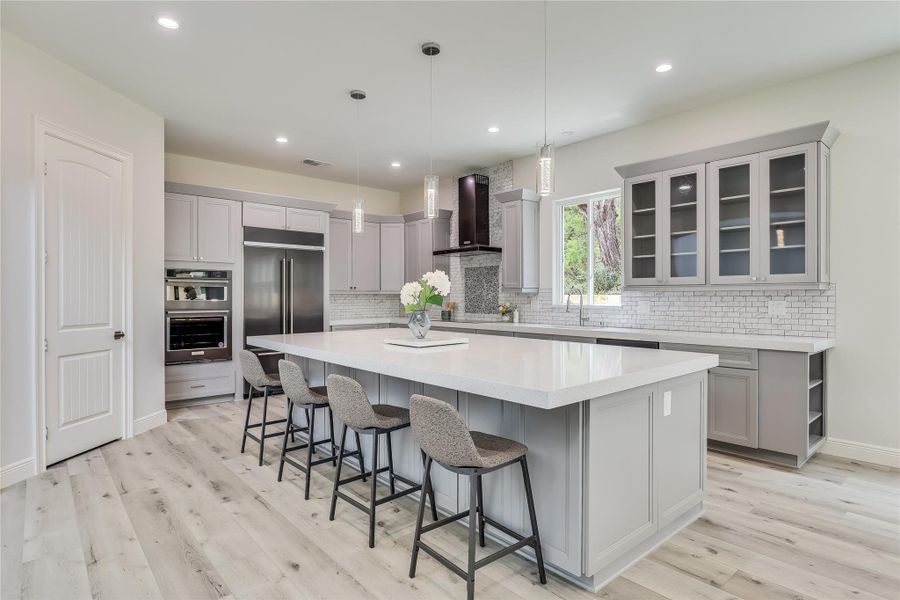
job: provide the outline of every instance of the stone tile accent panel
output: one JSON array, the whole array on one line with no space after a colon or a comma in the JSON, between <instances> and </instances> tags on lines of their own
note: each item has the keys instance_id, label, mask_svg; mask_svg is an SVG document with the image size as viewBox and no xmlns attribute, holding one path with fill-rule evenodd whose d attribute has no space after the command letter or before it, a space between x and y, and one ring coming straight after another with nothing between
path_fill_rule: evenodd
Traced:
<instances>
[{"instance_id":1,"label":"stone tile accent panel","mask_svg":"<svg viewBox=\"0 0 900 600\"><path fill-rule=\"evenodd\" d=\"M464 300L466 313L496 314L499 303L499 266L477 266L464 268Z\"/></svg>"}]
</instances>

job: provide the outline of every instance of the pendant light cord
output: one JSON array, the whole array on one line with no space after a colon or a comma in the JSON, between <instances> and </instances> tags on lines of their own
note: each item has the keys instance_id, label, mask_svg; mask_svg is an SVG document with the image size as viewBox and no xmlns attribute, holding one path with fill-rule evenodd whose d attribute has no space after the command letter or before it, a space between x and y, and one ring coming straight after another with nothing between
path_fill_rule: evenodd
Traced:
<instances>
[{"instance_id":1,"label":"pendant light cord","mask_svg":"<svg viewBox=\"0 0 900 600\"><path fill-rule=\"evenodd\" d=\"M429 96L430 94L429 103L429 158L430 162L429 169L429 174L434 175L433 164L433 60L434 58L432 54L429 58L430 70L429 89L430 87Z\"/></svg>"},{"instance_id":2,"label":"pendant light cord","mask_svg":"<svg viewBox=\"0 0 900 600\"><path fill-rule=\"evenodd\" d=\"M360 123L360 100L356 100L356 195L358 201L360 198Z\"/></svg>"},{"instance_id":3,"label":"pendant light cord","mask_svg":"<svg viewBox=\"0 0 900 600\"><path fill-rule=\"evenodd\" d=\"M547 19L548 9L547 0L544 0L543 5L544 27L544 110L544 145L547 146L547 113L548 79L548 17Z\"/></svg>"}]
</instances>

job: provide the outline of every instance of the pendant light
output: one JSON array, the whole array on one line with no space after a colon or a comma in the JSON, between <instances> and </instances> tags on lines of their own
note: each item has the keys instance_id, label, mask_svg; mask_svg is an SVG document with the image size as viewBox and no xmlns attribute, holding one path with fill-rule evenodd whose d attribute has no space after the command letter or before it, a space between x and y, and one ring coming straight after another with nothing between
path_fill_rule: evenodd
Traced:
<instances>
[{"instance_id":1,"label":"pendant light","mask_svg":"<svg viewBox=\"0 0 900 600\"><path fill-rule=\"evenodd\" d=\"M537 178L536 185L539 195L543 197L550 196L554 192L555 150L553 143L548 143L547 128L548 58L548 21L547 14L548 8L546 0L544 0L543 6L544 26L544 137L543 144L539 149L537 155L536 174Z\"/></svg>"},{"instance_id":2,"label":"pendant light","mask_svg":"<svg viewBox=\"0 0 900 600\"><path fill-rule=\"evenodd\" d=\"M359 151L360 141L359 110L361 101L366 98L366 93L361 90L350 90L350 96L356 103L356 196L354 200L352 214L352 229L353 233L360 234L364 232L364 202L360 192L360 164Z\"/></svg>"},{"instance_id":3,"label":"pendant light","mask_svg":"<svg viewBox=\"0 0 900 600\"><path fill-rule=\"evenodd\" d=\"M429 83L429 173L424 178L424 211L426 218L437 218L439 200L439 177L434 173L433 164L433 57L440 53L440 48L439 44L432 42L428 42L422 45L421 49L424 54L429 57L430 70Z\"/></svg>"}]
</instances>

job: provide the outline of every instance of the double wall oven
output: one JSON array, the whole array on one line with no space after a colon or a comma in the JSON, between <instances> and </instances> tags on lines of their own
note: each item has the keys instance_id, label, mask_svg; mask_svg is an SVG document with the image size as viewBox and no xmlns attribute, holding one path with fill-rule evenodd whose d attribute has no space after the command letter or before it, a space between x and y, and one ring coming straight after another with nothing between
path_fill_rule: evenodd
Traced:
<instances>
[{"instance_id":1,"label":"double wall oven","mask_svg":"<svg viewBox=\"0 0 900 600\"><path fill-rule=\"evenodd\" d=\"M167 269L165 283L165 326L166 364L177 364L232 359L231 337L231 271L210 271L187 269Z\"/></svg>"}]
</instances>

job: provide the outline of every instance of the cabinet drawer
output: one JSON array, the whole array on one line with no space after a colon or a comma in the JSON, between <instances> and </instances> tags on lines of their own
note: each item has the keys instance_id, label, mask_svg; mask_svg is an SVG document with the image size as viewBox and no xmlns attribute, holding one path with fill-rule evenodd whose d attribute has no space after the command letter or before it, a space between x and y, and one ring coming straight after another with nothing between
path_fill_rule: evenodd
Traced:
<instances>
[{"instance_id":1,"label":"cabinet drawer","mask_svg":"<svg viewBox=\"0 0 900 600\"><path fill-rule=\"evenodd\" d=\"M229 377L234 373L235 364L232 360L222 361L204 362L170 365L165 366L165 383L184 381L190 381L223 377Z\"/></svg>"},{"instance_id":2,"label":"cabinet drawer","mask_svg":"<svg viewBox=\"0 0 900 600\"><path fill-rule=\"evenodd\" d=\"M179 381L170 381L165 384L165 398L167 402L181 400L214 396L234 394L235 388L235 383L233 374L227 376L204 379L187 380Z\"/></svg>"},{"instance_id":3,"label":"cabinet drawer","mask_svg":"<svg viewBox=\"0 0 900 600\"><path fill-rule=\"evenodd\" d=\"M754 349L708 346L683 344L661 343L659 349L714 354L719 355L719 367L725 367L758 370L758 351Z\"/></svg>"}]
</instances>

